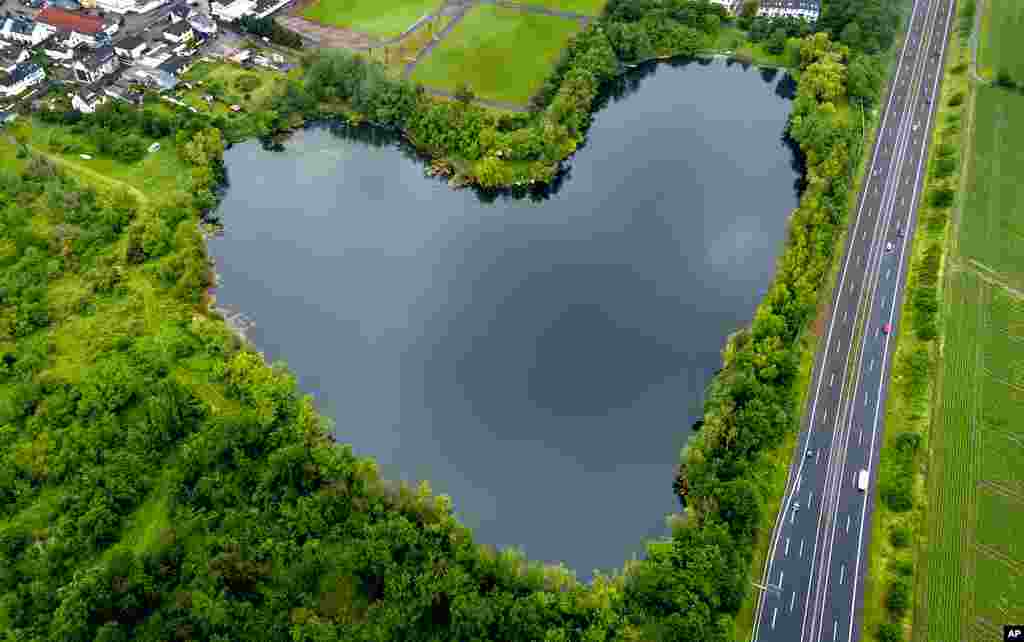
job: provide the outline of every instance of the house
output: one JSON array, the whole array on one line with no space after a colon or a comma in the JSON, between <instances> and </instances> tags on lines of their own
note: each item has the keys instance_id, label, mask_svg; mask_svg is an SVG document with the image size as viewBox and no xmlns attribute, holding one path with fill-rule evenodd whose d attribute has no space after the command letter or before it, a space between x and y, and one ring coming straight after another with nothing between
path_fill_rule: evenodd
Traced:
<instances>
[{"instance_id":1,"label":"house","mask_svg":"<svg viewBox=\"0 0 1024 642\"><path fill-rule=\"evenodd\" d=\"M164 39L173 44L179 44L191 41L195 36L191 26L186 20L172 24L164 30L163 35Z\"/></svg>"},{"instance_id":2,"label":"house","mask_svg":"<svg viewBox=\"0 0 1024 642\"><path fill-rule=\"evenodd\" d=\"M257 18L264 18L272 14L287 4L291 0L255 0L255 5L253 11L254 16Z\"/></svg>"},{"instance_id":3,"label":"house","mask_svg":"<svg viewBox=\"0 0 1024 642\"><path fill-rule=\"evenodd\" d=\"M0 37L12 41L24 43L33 47L43 42L55 32L56 28L40 21L21 16L6 16L0 25Z\"/></svg>"},{"instance_id":4,"label":"house","mask_svg":"<svg viewBox=\"0 0 1024 642\"><path fill-rule=\"evenodd\" d=\"M125 102L137 106L143 104L144 95L142 91L123 79L104 89L104 93L111 98Z\"/></svg>"},{"instance_id":5,"label":"house","mask_svg":"<svg viewBox=\"0 0 1024 642\"><path fill-rule=\"evenodd\" d=\"M177 78L160 69L152 68L136 68L132 70L130 78L138 81L145 85L156 89L160 91L167 91L172 90L177 86L178 82Z\"/></svg>"},{"instance_id":6,"label":"house","mask_svg":"<svg viewBox=\"0 0 1024 642\"><path fill-rule=\"evenodd\" d=\"M142 58L139 59L139 64L148 67L155 68L167 60L173 55L168 44L160 41L144 53Z\"/></svg>"},{"instance_id":7,"label":"house","mask_svg":"<svg viewBox=\"0 0 1024 642\"><path fill-rule=\"evenodd\" d=\"M188 22L192 28L195 35L199 38L207 38L216 35L218 31L218 27L215 21L207 14L197 12L193 10L188 18Z\"/></svg>"},{"instance_id":8,"label":"house","mask_svg":"<svg viewBox=\"0 0 1024 642\"><path fill-rule=\"evenodd\" d=\"M72 97L72 104L73 108L82 113L94 113L98 107L107 102L108 97L96 84L91 86L82 88L75 92Z\"/></svg>"},{"instance_id":9,"label":"house","mask_svg":"<svg viewBox=\"0 0 1024 642\"><path fill-rule=\"evenodd\" d=\"M49 5L37 14L37 21L49 26L54 31L67 32L66 45L73 47L80 43L95 47L107 43L110 36L119 29L117 23L107 23L100 17L68 12Z\"/></svg>"},{"instance_id":10,"label":"house","mask_svg":"<svg viewBox=\"0 0 1024 642\"><path fill-rule=\"evenodd\" d=\"M112 46L104 45L93 51L86 57L75 62L72 68L74 72L75 80L81 83L88 84L94 83L117 70L119 66L119 61Z\"/></svg>"},{"instance_id":11,"label":"house","mask_svg":"<svg viewBox=\"0 0 1024 642\"><path fill-rule=\"evenodd\" d=\"M179 76L189 70L192 66L192 61L187 58L178 56L174 56L158 66L157 69L165 72L175 77Z\"/></svg>"},{"instance_id":12,"label":"house","mask_svg":"<svg viewBox=\"0 0 1024 642\"><path fill-rule=\"evenodd\" d=\"M147 47L146 42L137 36L131 36L124 38L114 45L115 53L121 58L126 61L137 60L143 55Z\"/></svg>"},{"instance_id":13,"label":"house","mask_svg":"<svg viewBox=\"0 0 1024 642\"><path fill-rule=\"evenodd\" d=\"M0 52L0 70L8 72L12 72L17 64L27 61L30 57L28 50L20 47L10 49Z\"/></svg>"},{"instance_id":14,"label":"house","mask_svg":"<svg viewBox=\"0 0 1024 642\"><path fill-rule=\"evenodd\" d=\"M43 53L49 58L62 65L66 65L72 62L75 57L76 48L67 46L62 40L55 39L51 39L43 47Z\"/></svg>"},{"instance_id":15,"label":"house","mask_svg":"<svg viewBox=\"0 0 1024 642\"><path fill-rule=\"evenodd\" d=\"M228 22L234 22L243 16L253 13L256 3L252 0L210 0L210 8L211 14L216 18Z\"/></svg>"},{"instance_id":16,"label":"house","mask_svg":"<svg viewBox=\"0 0 1024 642\"><path fill-rule=\"evenodd\" d=\"M814 23L820 15L820 0L761 0L757 15L768 17L797 17Z\"/></svg>"},{"instance_id":17,"label":"house","mask_svg":"<svg viewBox=\"0 0 1024 642\"><path fill-rule=\"evenodd\" d=\"M9 72L6 71L0 72L0 96L4 96L8 97L15 96L20 94L29 88L42 82L45 78L45 73L42 68L33 63L26 62L17 64L13 70Z\"/></svg>"},{"instance_id":18,"label":"house","mask_svg":"<svg viewBox=\"0 0 1024 642\"><path fill-rule=\"evenodd\" d=\"M190 13L190 9L186 3L180 3L171 8L169 13L171 24L178 24L179 22L186 21Z\"/></svg>"},{"instance_id":19,"label":"house","mask_svg":"<svg viewBox=\"0 0 1024 642\"><path fill-rule=\"evenodd\" d=\"M78 11L82 9L82 5L76 0L49 0L49 5L57 8L69 11Z\"/></svg>"}]
</instances>

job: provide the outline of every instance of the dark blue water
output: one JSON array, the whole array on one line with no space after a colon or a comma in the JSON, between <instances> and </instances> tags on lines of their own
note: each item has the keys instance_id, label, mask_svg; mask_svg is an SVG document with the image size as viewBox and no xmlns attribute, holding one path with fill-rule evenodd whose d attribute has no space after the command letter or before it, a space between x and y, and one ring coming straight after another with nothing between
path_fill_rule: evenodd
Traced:
<instances>
[{"instance_id":1,"label":"dark blue water","mask_svg":"<svg viewBox=\"0 0 1024 642\"><path fill-rule=\"evenodd\" d=\"M435 492L451 494L460 517L485 544L522 547L533 560L564 561L586 579L594 568L617 569L648 538L665 534L664 515L678 509L670 488L673 467L699 413L704 388L719 365L726 336L747 323L769 281L783 244L787 217L797 201L795 158L782 139L789 105L780 76L716 62L641 69L627 78L595 120L588 141L554 191L531 198L485 197L424 177L423 163L379 134L322 127L302 131L272 153L253 141L226 153L230 187L220 211L226 232L210 246L222 278L218 302L243 312L254 322L248 337L271 359L284 359L326 414L334 418L339 440L380 461L386 477L431 481Z\"/></svg>"}]
</instances>

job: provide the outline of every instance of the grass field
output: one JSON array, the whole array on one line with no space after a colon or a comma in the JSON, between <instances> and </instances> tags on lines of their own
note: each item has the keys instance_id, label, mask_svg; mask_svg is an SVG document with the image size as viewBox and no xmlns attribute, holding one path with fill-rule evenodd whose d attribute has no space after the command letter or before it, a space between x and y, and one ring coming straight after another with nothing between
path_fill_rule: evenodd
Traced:
<instances>
[{"instance_id":1,"label":"grass field","mask_svg":"<svg viewBox=\"0 0 1024 642\"><path fill-rule=\"evenodd\" d=\"M411 79L425 85L452 91L462 82L468 83L478 97L526 105L531 95L539 89L569 37L579 30L579 23L573 20L527 13L490 5L473 7L447 37L417 67Z\"/></svg>"},{"instance_id":2,"label":"grass field","mask_svg":"<svg viewBox=\"0 0 1024 642\"><path fill-rule=\"evenodd\" d=\"M974 156L975 167L966 195L966 207L961 240L961 250L965 258L974 259L1002 274L1014 288L1024 289L1024 253L1021 249L1024 242L1024 192L1021 188L1024 173L1024 110L1024 96L993 88L980 88L977 94L977 129Z\"/></svg>"},{"instance_id":3,"label":"grass field","mask_svg":"<svg viewBox=\"0 0 1024 642\"><path fill-rule=\"evenodd\" d=\"M542 7L590 16L600 16L608 0L512 0L521 4Z\"/></svg>"},{"instance_id":4,"label":"grass field","mask_svg":"<svg viewBox=\"0 0 1024 642\"><path fill-rule=\"evenodd\" d=\"M304 10L301 15L308 19L325 24L343 27L382 38L392 38L402 33L424 15L435 11L441 7L441 0L319 0Z\"/></svg>"},{"instance_id":5,"label":"grass field","mask_svg":"<svg viewBox=\"0 0 1024 642\"><path fill-rule=\"evenodd\" d=\"M958 241L949 257L959 265L947 280L944 309L944 342L942 383L931 433L927 543L920 551L924 576L918 592L920 618L915 629L915 640L1000 640L1002 625L1024 619L1024 474L1024 328L1024 258L1019 250L1024 228L1018 221L1024 212L1017 202L1024 197L1024 160L1019 158L1024 136L1024 97L983 86L976 91L972 146L966 150L968 162Z\"/></svg>"},{"instance_id":6,"label":"grass field","mask_svg":"<svg viewBox=\"0 0 1024 642\"><path fill-rule=\"evenodd\" d=\"M1024 4L1017 0L984 0L985 5L979 44L979 67L993 73L1006 68L1018 82L1024 81L1024 40L1021 36L1024 32Z\"/></svg>"}]
</instances>

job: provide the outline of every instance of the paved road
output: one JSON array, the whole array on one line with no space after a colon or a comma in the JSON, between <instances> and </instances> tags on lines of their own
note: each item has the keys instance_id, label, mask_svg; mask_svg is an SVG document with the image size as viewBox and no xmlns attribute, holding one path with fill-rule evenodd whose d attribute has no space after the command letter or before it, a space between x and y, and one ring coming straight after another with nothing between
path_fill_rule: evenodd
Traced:
<instances>
[{"instance_id":1,"label":"paved road","mask_svg":"<svg viewBox=\"0 0 1024 642\"><path fill-rule=\"evenodd\" d=\"M827 332L816 359L800 450L794 460L766 564L764 582L770 588L761 594L753 639L764 642L855 642L862 637L863 590L882 430L883 412L893 343L903 291L931 121L953 12L952 0L915 0L907 39L901 49L856 212L850 226L845 254L833 298ZM868 493L858 491L856 482L859 471L868 471ZM882 331L888 323L892 334Z\"/></svg>"}]
</instances>

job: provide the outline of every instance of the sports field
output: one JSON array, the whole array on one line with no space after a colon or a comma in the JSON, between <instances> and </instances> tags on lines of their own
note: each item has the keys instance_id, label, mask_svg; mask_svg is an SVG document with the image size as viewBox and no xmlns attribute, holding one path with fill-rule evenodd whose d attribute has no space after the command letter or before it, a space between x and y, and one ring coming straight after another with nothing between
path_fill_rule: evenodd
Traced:
<instances>
[{"instance_id":1,"label":"sports field","mask_svg":"<svg viewBox=\"0 0 1024 642\"><path fill-rule=\"evenodd\" d=\"M1005 67L1018 82L1024 82L1024 36L1024 4L1018 0L983 0L985 5L982 23L983 27L979 44L979 66L994 74Z\"/></svg>"},{"instance_id":2,"label":"sports field","mask_svg":"<svg viewBox=\"0 0 1024 642\"><path fill-rule=\"evenodd\" d=\"M531 95L538 90L570 37L580 29L580 24L575 20L523 12L491 5L478 5L469 10L463 19L453 30L416 68L411 79L428 86L453 91L463 82L469 85L477 97L525 105Z\"/></svg>"},{"instance_id":3,"label":"sports field","mask_svg":"<svg viewBox=\"0 0 1024 642\"><path fill-rule=\"evenodd\" d=\"M965 258L977 261L1001 274L1013 288L1024 289L1024 179L1024 96L1000 89L984 87L977 92L974 165L970 172L959 248Z\"/></svg>"},{"instance_id":4,"label":"sports field","mask_svg":"<svg viewBox=\"0 0 1024 642\"><path fill-rule=\"evenodd\" d=\"M303 10L300 14L305 18L328 25L342 27L384 39L395 37L405 31L424 15L439 10L443 0L318 0Z\"/></svg>"}]
</instances>

